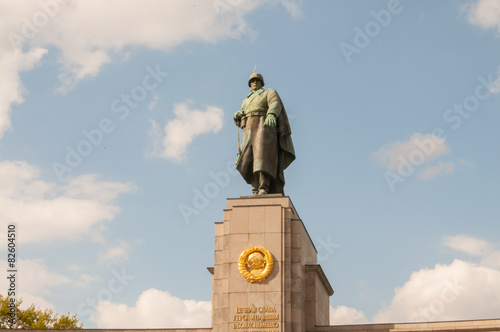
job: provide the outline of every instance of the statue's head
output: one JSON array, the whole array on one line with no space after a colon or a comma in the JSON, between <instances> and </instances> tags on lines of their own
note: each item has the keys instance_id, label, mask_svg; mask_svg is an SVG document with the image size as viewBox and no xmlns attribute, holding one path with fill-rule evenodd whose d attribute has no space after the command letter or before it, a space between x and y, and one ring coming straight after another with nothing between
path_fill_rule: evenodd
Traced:
<instances>
[{"instance_id":1,"label":"statue's head","mask_svg":"<svg viewBox=\"0 0 500 332\"><path fill-rule=\"evenodd\" d=\"M250 82L251 84L252 79L259 79L261 82L262 86L264 86L264 81L263 76L259 73L254 72L254 73L251 74L248 81L248 86L251 87L251 86Z\"/></svg>"}]
</instances>

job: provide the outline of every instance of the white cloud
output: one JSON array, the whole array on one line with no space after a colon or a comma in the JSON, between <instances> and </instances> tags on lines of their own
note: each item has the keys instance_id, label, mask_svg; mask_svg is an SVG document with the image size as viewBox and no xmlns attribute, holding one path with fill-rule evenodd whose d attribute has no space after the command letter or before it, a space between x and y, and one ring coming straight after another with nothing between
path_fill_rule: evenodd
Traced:
<instances>
[{"instance_id":1,"label":"white cloud","mask_svg":"<svg viewBox=\"0 0 500 332\"><path fill-rule=\"evenodd\" d=\"M395 288L393 297L389 305L384 305L378 313L372 318L372 323L389 323L439 321L478 319L496 319L500 310L500 250L495 249L495 245L483 240L466 235L443 237L443 244L453 249L481 258L479 263L468 262L463 260L456 259L450 264L437 264L432 268L424 268L412 273L409 280L402 286ZM368 323L363 312L344 306L338 306L334 308L330 307L330 322L335 325Z\"/></svg>"},{"instance_id":2,"label":"white cloud","mask_svg":"<svg viewBox=\"0 0 500 332\"><path fill-rule=\"evenodd\" d=\"M58 51L61 70L59 77L61 84L58 91L63 93L72 88L82 79L94 77L99 73L103 66L116 58L127 60L131 52L126 48L141 47L163 51L169 51L187 41L211 43L252 33L245 20L245 16L267 1L222 1L167 1L143 0L139 2L132 0L111 0L107 1L91 0L70 2L61 0L31 1L18 1L0 0L0 10L2 17L0 24L0 35L7 36L0 41L0 71L2 75L0 87L0 139L11 126L10 116L12 105L22 103L25 92L19 74L24 71L28 71L38 64L51 46ZM280 0L292 17L301 17L300 5L290 0ZM217 6L221 2L225 6Z\"/></svg>"},{"instance_id":3,"label":"white cloud","mask_svg":"<svg viewBox=\"0 0 500 332\"><path fill-rule=\"evenodd\" d=\"M152 100L149 105L148 108L150 110L154 109L156 105L159 98L157 94L155 93L157 92L153 92L153 96Z\"/></svg>"},{"instance_id":4,"label":"white cloud","mask_svg":"<svg viewBox=\"0 0 500 332\"><path fill-rule=\"evenodd\" d=\"M402 286L395 289L395 293L390 305L384 308L373 318L373 322L406 322L460 320L497 318L500 311L500 271L491 268L460 260L454 260L450 265L437 264L433 269L422 269L412 274L409 281Z\"/></svg>"},{"instance_id":5,"label":"white cloud","mask_svg":"<svg viewBox=\"0 0 500 332\"><path fill-rule=\"evenodd\" d=\"M459 158L458 160L458 164L461 165L474 169L476 169L477 168L475 164L463 158Z\"/></svg>"},{"instance_id":6,"label":"white cloud","mask_svg":"<svg viewBox=\"0 0 500 332\"><path fill-rule=\"evenodd\" d=\"M185 158L188 145L198 136L203 134L219 132L223 125L223 113L222 109L212 106L206 107L205 111L197 110L191 110L189 107L191 102L174 104L174 112L176 118L168 122L164 128L164 133L160 130L159 125L154 121L152 121L152 127L150 134L153 146L153 151L149 155L173 160L179 162Z\"/></svg>"},{"instance_id":7,"label":"white cloud","mask_svg":"<svg viewBox=\"0 0 500 332\"><path fill-rule=\"evenodd\" d=\"M498 33L500 33L500 2L497 0L480 0L476 2L466 5L465 9L467 13L467 18L469 22L474 25L477 25L484 29L495 29L496 27ZM497 70L497 77L492 83L489 89L491 93L495 94L500 92L500 66Z\"/></svg>"},{"instance_id":8,"label":"white cloud","mask_svg":"<svg viewBox=\"0 0 500 332\"><path fill-rule=\"evenodd\" d=\"M439 161L437 165L429 166L419 171L418 176L419 180L428 180L434 178L439 175L442 174L450 174L453 172L454 168L454 164L452 161L444 163Z\"/></svg>"},{"instance_id":9,"label":"white cloud","mask_svg":"<svg viewBox=\"0 0 500 332\"><path fill-rule=\"evenodd\" d=\"M481 260L481 265L493 268L499 270L500 270L500 252L499 250L495 250L484 256Z\"/></svg>"},{"instance_id":10,"label":"white cloud","mask_svg":"<svg viewBox=\"0 0 500 332\"><path fill-rule=\"evenodd\" d=\"M40 60L47 51L45 48L35 45L27 47L26 43L21 42L22 36L22 32L28 33L27 24L28 18L32 17L33 13L39 8L37 2L33 1L24 1L14 2L13 1L0 1L0 13L2 13L2 18L0 21L0 33L3 37L0 41L0 71L2 75L0 79L0 140L11 125L10 114L12 110L12 105L24 102L23 96L26 92L20 78L20 73L26 71L30 70L40 63ZM15 36L19 36L17 40Z\"/></svg>"},{"instance_id":11,"label":"white cloud","mask_svg":"<svg viewBox=\"0 0 500 332\"><path fill-rule=\"evenodd\" d=\"M57 0L33 1L18 1L0 0L0 12L2 16L0 23L0 35L5 36L0 42L0 71L2 75L0 87L0 139L11 126L10 116L12 105L22 103L25 92L19 74L24 71L28 71L38 64L51 46L57 51L61 68L59 77L61 84L58 91L63 93L72 88L82 79L95 77L106 64L116 59L126 60L130 55L128 48L142 47L163 51L169 51L187 41L212 43L253 33L247 26L245 16L268 1L259 0L251 1L197 1L115 0L102 1L98 0L75 1ZM281 1L292 17L301 17L300 4L290 0L275 0L274 3Z\"/></svg>"},{"instance_id":12,"label":"white cloud","mask_svg":"<svg viewBox=\"0 0 500 332\"><path fill-rule=\"evenodd\" d=\"M104 2L97 0L90 0L81 2L71 2L61 7L61 13L54 18L51 26L40 33L40 43L53 45L62 51L61 62L65 69L63 77L67 85L84 78L95 76L104 64L108 63L115 54L127 56L126 46L140 46L157 50L168 51L186 41L198 41L211 43L228 38L236 38L247 31L246 23L244 19L245 14L254 9L259 3L246 1L227 12L221 21L211 1L166 1L144 0L139 3L132 0L112 0ZM119 19L109 19L119 15Z\"/></svg>"},{"instance_id":13,"label":"white cloud","mask_svg":"<svg viewBox=\"0 0 500 332\"><path fill-rule=\"evenodd\" d=\"M345 306L338 306L334 307L330 306L330 325L341 325L358 324L362 324L369 323L365 316L363 312L353 308Z\"/></svg>"},{"instance_id":14,"label":"white cloud","mask_svg":"<svg viewBox=\"0 0 500 332\"><path fill-rule=\"evenodd\" d=\"M463 252L472 256L476 256L481 257L480 265L496 269L500 269L500 250L495 249L495 246L484 240L475 238L467 235L463 235L450 236L443 238L443 244L455 250Z\"/></svg>"},{"instance_id":15,"label":"white cloud","mask_svg":"<svg viewBox=\"0 0 500 332\"><path fill-rule=\"evenodd\" d=\"M470 255L477 256L483 256L488 254L493 250L493 245L484 240L479 239L466 235L457 235L455 236L448 236L443 239L443 244L455 250L464 252Z\"/></svg>"},{"instance_id":16,"label":"white cloud","mask_svg":"<svg viewBox=\"0 0 500 332\"><path fill-rule=\"evenodd\" d=\"M96 76L105 64L117 58L127 59L130 52L126 48L141 47L164 51L169 51L187 41L211 43L230 38L237 38L249 31L244 16L259 6L264 1L243 1L236 6L231 6L225 10L223 19L212 1L167 1L143 0L139 2L131 0L111 0L103 2L98 0L75 1L71 2L59 0L33 1L16 1L0 0L0 10L2 17L0 24L0 35L5 36L0 42L0 71L2 75L0 87L0 139L10 127L10 114L12 106L23 102L24 88L19 76L20 72L27 71L37 65L50 46L58 51L61 70L59 92L64 92L74 87L80 80Z\"/></svg>"},{"instance_id":17,"label":"white cloud","mask_svg":"<svg viewBox=\"0 0 500 332\"><path fill-rule=\"evenodd\" d=\"M94 276L87 274L81 274L78 279L71 283L76 287L79 288L84 288L82 289L88 288L93 284L101 280L100 276L94 275Z\"/></svg>"},{"instance_id":18,"label":"white cloud","mask_svg":"<svg viewBox=\"0 0 500 332\"><path fill-rule=\"evenodd\" d=\"M494 94L496 94L500 92L500 67L498 67L497 70L497 76L495 80L493 81L489 87L489 91Z\"/></svg>"},{"instance_id":19,"label":"white cloud","mask_svg":"<svg viewBox=\"0 0 500 332\"><path fill-rule=\"evenodd\" d=\"M19 50L14 50L3 47L0 42L0 69L2 73L2 77L0 81L0 140L6 131L11 128L10 114L12 109L12 105L24 102L23 96L25 89L20 78L20 72L27 71L31 69L38 64L45 52L47 51L41 48L34 48L26 52Z\"/></svg>"},{"instance_id":20,"label":"white cloud","mask_svg":"<svg viewBox=\"0 0 500 332\"><path fill-rule=\"evenodd\" d=\"M211 301L183 300L173 296L167 292L156 289L148 289L141 294L134 306L129 306L125 304L102 301L98 303L95 316L93 320L99 328L166 328L211 327Z\"/></svg>"},{"instance_id":21,"label":"white cloud","mask_svg":"<svg viewBox=\"0 0 500 332\"><path fill-rule=\"evenodd\" d=\"M389 171L396 171L402 164L407 163L417 166L439 157L449 152L450 148L444 139L432 134L428 134L424 135L420 133L415 133L407 141L397 141L383 146L373 154L373 158L386 167Z\"/></svg>"},{"instance_id":22,"label":"white cloud","mask_svg":"<svg viewBox=\"0 0 500 332\"><path fill-rule=\"evenodd\" d=\"M296 2L291 0L281 0L281 1L283 5L287 10L293 19L294 18L301 18L303 14L302 13L299 3Z\"/></svg>"},{"instance_id":23,"label":"white cloud","mask_svg":"<svg viewBox=\"0 0 500 332\"><path fill-rule=\"evenodd\" d=\"M23 299L22 307L26 308L32 304L42 309L49 308L53 308L53 305L43 298L46 296L52 294L52 289L56 288L63 285L69 284L72 281L66 276L50 271L42 259L35 259L29 260L19 259L16 266L17 270L16 288L18 291L16 295L17 300ZM0 286L2 290L7 290L9 281L7 278L0 278ZM7 266L7 262L4 260L0 260L0 264L3 266ZM2 295L6 295L3 291Z\"/></svg>"},{"instance_id":24,"label":"white cloud","mask_svg":"<svg viewBox=\"0 0 500 332\"><path fill-rule=\"evenodd\" d=\"M50 272L45 263L42 259L34 259L32 260L20 260L18 264L19 274L20 289L36 295L46 295L51 294L50 289L70 282L70 278L51 271Z\"/></svg>"},{"instance_id":25,"label":"white cloud","mask_svg":"<svg viewBox=\"0 0 500 332\"><path fill-rule=\"evenodd\" d=\"M65 240L74 240L87 236L97 240L101 240L105 222L112 220L121 209L113 203L120 194L132 191L136 188L130 183L125 183L98 181L96 175L85 175L75 178L67 185L59 185L39 180L40 170L24 161L5 161L0 163L0 215L0 219L17 224L20 230L19 237L19 242L49 242L56 239Z\"/></svg>"},{"instance_id":26,"label":"white cloud","mask_svg":"<svg viewBox=\"0 0 500 332\"><path fill-rule=\"evenodd\" d=\"M479 1L468 5L468 19L471 24L480 25L483 29L496 28L500 31L500 2L497 0L481 0Z\"/></svg>"},{"instance_id":27,"label":"white cloud","mask_svg":"<svg viewBox=\"0 0 500 332\"><path fill-rule=\"evenodd\" d=\"M120 243L114 246L107 248L107 250L106 251L99 254L99 261L103 262L107 261L108 262L112 262L117 263L122 262L129 259L128 258L128 257L130 246L126 241L120 241Z\"/></svg>"},{"instance_id":28,"label":"white cloud","mask_svg":"<svg viewBox=\"0 0 500 332\"><path fill-rule=\"evenodd\" d=\"M500 251L494 249L494 245L483 240L466 235L456 235L443 238L443 245L462 252L482 258L479 264L456 259L450 264L438 264L430 269L422 269L412 274L409 280L401 287L396 288L394 296L389 306L385 307L373 318L374 322L436 321L453 320L497 318L500 311Z\"/></svg>"}]
</instances>

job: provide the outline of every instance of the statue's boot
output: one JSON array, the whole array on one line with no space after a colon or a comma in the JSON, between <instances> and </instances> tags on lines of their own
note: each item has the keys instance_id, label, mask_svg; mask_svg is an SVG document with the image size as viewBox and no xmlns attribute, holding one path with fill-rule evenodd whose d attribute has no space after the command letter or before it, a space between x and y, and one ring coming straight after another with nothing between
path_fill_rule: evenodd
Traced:
<instances>
[{"instance_id":1,"label":"statue's boot","mask_svg":"<svg viewBox=\"0 0 500 332\"><path fill-rule=\"evenodd\" d=\"M264 172L255 172L253 176L252 186L252 190L254 194L258 193L258 195L268 194L271 180L271 176L268 174Z\"/></svg>"}]
</instances>

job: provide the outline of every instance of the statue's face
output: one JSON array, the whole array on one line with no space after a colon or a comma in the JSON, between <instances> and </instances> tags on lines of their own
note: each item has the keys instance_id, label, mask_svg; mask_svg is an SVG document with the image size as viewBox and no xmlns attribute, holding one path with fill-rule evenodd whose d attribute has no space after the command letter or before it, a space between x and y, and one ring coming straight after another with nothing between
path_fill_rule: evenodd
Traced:
<instances>
[{"instance_id":1,"label":"statue's face","mask_svg":"<svg viewBox=\"0 0 500 332\"><path fill-rule=\"evenodd\" d=\"M250 86L252 91L256 91L262 88L263 85L260 79L256 78L253 78L250 82Z\"/></svg>"}]
</instances>

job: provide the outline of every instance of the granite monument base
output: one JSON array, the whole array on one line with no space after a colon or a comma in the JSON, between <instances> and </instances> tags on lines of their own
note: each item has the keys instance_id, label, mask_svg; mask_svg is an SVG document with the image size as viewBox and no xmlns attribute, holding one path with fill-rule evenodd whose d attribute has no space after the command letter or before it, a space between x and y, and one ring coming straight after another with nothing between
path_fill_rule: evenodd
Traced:
<instances>
[{"instance_id":1,"label":"granite monument base","mask_svg":"<svg viewBox=\"0 0 500 332\"><path fill-rule=\"evenodd\" d=\"M264 195L227 200L227 208L224 212L224 221L215 224L215 252L214 267L209 269L213 275L212 326L214 332L278 331L285 332L313 330L316 326L329 325L329 296L333 295L333 290L321 267L317 263L317 252L300 218L289 197L277 195Z\"/></svg>"}]
</instances>

